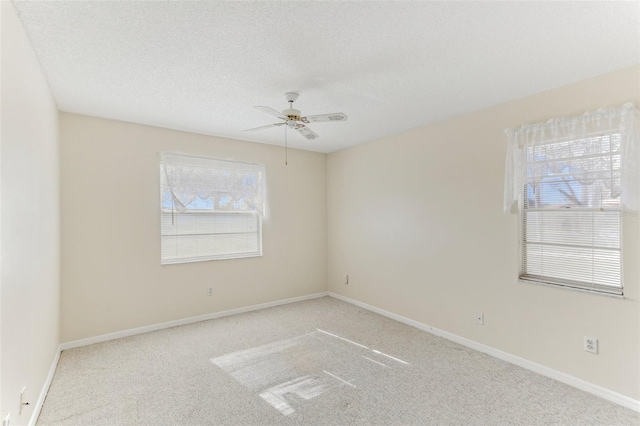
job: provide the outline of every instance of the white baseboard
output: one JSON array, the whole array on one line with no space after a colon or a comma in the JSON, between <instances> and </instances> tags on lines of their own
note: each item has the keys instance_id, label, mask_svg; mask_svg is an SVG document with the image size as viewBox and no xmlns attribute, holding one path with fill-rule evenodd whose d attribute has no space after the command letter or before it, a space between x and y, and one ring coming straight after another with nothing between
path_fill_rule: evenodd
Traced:
<instances>
[{"instance_id":1,"label":"white baseboard","mask_svg":"<svg viewBox=\"0 0 640 426\"><path fill-rule=\"evenodd\" d=\"M430 326L419 322L393 313L341 295L333 292L328 292L329 296L352 304L438 336L492 356L537 373L556 380L633 410L640 413L640 401L636 400L603 387L542 365L494 348L457 335Z\"/></svg>"},{"instance_id":2,"label":"white baseboard","mask_svg":"<svg viewBox=\"0 0 640 426\"><path fill-rule=\"evenodd\" d=\"M631 398L602 387L567 374L457 335L435 328L419 322L367 304L332 292L321 292L313 294L228 310L219 312L136 328L68 342L60 344L56 353L48 375L40 394L29 422L29 426L35 425L41 410L57 366L61 351L69 349L157 330L253 311L296 302L328 296L344 301L395 320L495 357L590 393L640 413L640 401Z\"/></svg>"},{"instance_id":3,"label":"white baseboard","mask_svg":"<svg viewBox=\"0 0 640 426\"><path fill-rule=\"evenodd\" d=\"M232 309L224 311L160 323L101 335L62 343L60 346L61 350L65 350L102 342L149 332L193 323L218 318L236 314L259 310L272 307L328 296L328 292L321 292L313 294L254 305Z\"/></svg>"},{"instance_id":4,"label":"white baseboard","mask_svg":"<svg viewBox=\"0 0 640 426\"><path fill-rule=\"evenodd\" d=\"M51 366L48 375L42 388L28 424L30 426L35 426L40 413L47 394L56 370L61 352L60 344L57 349Z\"/></svg>"}]
</instances>

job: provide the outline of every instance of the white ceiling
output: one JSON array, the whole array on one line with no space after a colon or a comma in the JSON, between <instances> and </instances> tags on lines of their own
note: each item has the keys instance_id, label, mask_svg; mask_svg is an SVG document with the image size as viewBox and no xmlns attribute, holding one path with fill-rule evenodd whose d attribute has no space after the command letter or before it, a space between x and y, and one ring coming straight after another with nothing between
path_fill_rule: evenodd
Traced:
<instances>
[{"instance_id":1,"label":"white ceiling","mask_svg":"<svg viewBox=\"0 0 640 426\"><path fill-rule=\"evenodd\" d=\"M307 116L340 111L350 116L347 122L317 123L310 126L321 138L309 142L294 132L289 134L290 146L320 152L329 152L591 77L640 62L640 2L184 2L178 1L146 2L33 2L13 1L61 110L65 111L251 141L282 145L284 134L283 126L249 134L241 130L279 121L251 107L261 104L281 110L287 107L283 92L297 91L301 96L294 106Z\"/></svg>"}]
</instances>

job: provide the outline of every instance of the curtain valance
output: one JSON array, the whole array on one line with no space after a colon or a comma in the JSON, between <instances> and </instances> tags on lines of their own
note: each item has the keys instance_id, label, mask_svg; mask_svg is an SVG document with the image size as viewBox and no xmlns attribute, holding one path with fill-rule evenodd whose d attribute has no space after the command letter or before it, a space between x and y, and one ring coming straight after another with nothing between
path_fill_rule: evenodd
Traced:
<instances>
[{"instance_id":1,"label":"curtain valance","mask_svg":"<svg viewBox=\"0 0 640 426\"><path fill-rule=\"evenodd\" d=\"M548 200L552 200L554 188L561 182L576 181L580 186L572 196L580 206L601 208L609 205L613 199L628 213L637 214L640 210L640 151L637 110L630 102L619 108L603 109L574 117L553 119L545 123L532 124L505 131L508 137L504 195L504 211L508 214L514 202L521 199L526 186L533 192L542 187Z\"/></svg>"},{"instance_id":2,"label":"curtain valance","mask_svg":"<svg viewBox=\"0 0 640 426\"><path fill-rule=\"evenodd\" d=\"M265 182L265 170L264 165L197 157L173 153L160 153L161 172L166 180L166 184L171 194L174 209L181 212L187 210L190 204L198 198L211 201L211 209L215 210L245 212L253 210L264 216Z\"/></svg>"}]
</instances>

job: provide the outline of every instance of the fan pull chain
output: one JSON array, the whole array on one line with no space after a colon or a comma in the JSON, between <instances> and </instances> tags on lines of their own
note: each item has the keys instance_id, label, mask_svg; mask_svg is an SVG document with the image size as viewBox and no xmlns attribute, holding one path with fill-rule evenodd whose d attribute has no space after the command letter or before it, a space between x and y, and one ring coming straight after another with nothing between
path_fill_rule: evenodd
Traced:
<instances>
[{"instance_id":1,"label":"fan pull chain","mask_svg":"<svg viewBox=\"0 0 640 426\"><path fill-rule=\"evenodd\" d=\"M287 135L287 127L288 127L285 123L285 165L288 165L288 152Z\"/></svg>"}]
</instances>

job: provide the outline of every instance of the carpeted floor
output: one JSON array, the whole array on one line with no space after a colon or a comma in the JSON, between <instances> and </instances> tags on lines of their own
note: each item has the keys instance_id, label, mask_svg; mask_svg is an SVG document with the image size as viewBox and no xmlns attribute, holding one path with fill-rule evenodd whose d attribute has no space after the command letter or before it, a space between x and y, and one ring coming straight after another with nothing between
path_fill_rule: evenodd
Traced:
<instances>
[{"instance_id":1,"label":"carpeted floor","mask_svg":"<svg viewBox=\"0 0 640 426\"><path fill-rule=\"evenodd\" d=\"M640 414L566 385L408 326L332 298L318 299L192 324L64 351L38 421L38 425L301 425L389 424L440 425L562 424L639 425Z\"/></svg>"}]
</instances>

